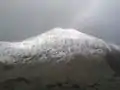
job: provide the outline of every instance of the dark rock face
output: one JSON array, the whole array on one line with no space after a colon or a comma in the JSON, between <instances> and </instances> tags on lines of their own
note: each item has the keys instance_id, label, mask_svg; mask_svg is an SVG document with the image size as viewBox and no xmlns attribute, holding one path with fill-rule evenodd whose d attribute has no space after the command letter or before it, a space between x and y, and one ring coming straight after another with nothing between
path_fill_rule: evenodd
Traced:
<instances>
[{"instance_id":1,"label":"dark rock face","mask_svg":"<svg viewBox=\"0 0 120 90\"><path fill-rule=\"evenodd\" d=\"M106 53L106 59L111 68L115 71L115 76L120 76L120 47L119 47L115 45L109 44L109 48L110 46L111 51L108 51L107 55Z\"/></svg>"}]
</instances>

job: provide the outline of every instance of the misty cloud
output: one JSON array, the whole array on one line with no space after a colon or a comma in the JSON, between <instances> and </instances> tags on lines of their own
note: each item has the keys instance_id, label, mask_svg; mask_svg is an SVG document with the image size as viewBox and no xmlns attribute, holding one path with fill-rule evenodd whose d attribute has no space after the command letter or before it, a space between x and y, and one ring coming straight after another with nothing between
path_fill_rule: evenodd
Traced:
<instances>
[{"instance_id":1,"label":"misty cloud","mask_svg":"<svg viewBox=\"0 0 120 90\"><path fill-rule=\"evenodd\" d=\"M94 35L103 39L107 41L112 42L119 44L120 44L119 37L120 39L120 18L120 10L119 12L120 5L120 1L118 0L51 0L14 0L10 1L4 0L0 0L0 40L4 40L11 41L21 40L29 37L34 36L46 31L55 27L70 28L75 28L83 32Z\"/></svg>"}]
</instances>

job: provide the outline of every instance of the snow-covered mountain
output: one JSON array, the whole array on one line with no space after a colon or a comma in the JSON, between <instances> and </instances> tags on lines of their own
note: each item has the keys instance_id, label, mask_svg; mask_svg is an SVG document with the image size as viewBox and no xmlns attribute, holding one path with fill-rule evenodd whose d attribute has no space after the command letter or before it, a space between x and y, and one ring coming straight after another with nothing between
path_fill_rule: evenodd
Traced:
<instances>
[{"instance_id":1,"label":"snow-covered mountain","mask_svg":"<svg viewBox=\"0 0 120 90\"><path fill-rule=\"evenodd\" d=\"M87 86L91 86L98 82L102 80L109 79L113 78L115 75L119 76L120 74L119 70L120 68L120 60L119 62L120 56L120 50L119 46L112 44L110 44L102 40L92 36L83 33L73 29L54 28L54 29L48 31L42 34L35 37L29 38L20 42L5 42L1 41L0 44L0 82L3 89L3 83L9 82L10 83L17 80L20 81L24 81L29 84L31 84L37 77L37 82L39 82L38 86L47 87L53 87L57 86L62 87L62 85L67 84L77 88ZM16 85L11 84L12 88ZM32 89L30 90L34 90L36 89Z\"/></svg>"}]
</instances>

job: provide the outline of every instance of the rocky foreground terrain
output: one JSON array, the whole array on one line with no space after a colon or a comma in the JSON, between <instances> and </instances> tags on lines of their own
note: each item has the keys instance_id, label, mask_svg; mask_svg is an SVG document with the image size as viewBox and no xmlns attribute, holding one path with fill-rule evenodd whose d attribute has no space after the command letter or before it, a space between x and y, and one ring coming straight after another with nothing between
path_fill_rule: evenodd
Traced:
<instances>
[{"instance_id":1,"label":"rocky foreground terrain","mask_svg":"<svg viewBox=\"0 0 120 90\"><path fill-rule=\"evenodd\" d=\"M0 83L0 90L120 90L120 78L116 78L107 80L100 81L97 83L93 85L88 86L83 88L84 87L80 87L73 85L75 86L69 85L71 84L66 84L62 85L62 86L58 84L59 85L54 85L43 87L42 87L40 82L38 78L34 78L34 80L29 81L29 82L21 78L22 79L14 79L8 80L4 82Z\"/></svg>"}]
</instances>

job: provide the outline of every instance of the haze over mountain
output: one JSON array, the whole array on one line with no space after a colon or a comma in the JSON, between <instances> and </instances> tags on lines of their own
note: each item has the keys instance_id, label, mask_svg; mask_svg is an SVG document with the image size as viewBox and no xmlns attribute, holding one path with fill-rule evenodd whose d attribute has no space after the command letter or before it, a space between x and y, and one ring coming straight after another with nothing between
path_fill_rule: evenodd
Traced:
<instances>
[{"instance_id":1,"label":"haze over mountain","mask_svg":"<svg viewBox=\"0 0 120 90\"><path fill-rule=\"evenodd\" d=\"M59 27L68 28L68 27L75 28L83 32L88 33L95 36L114 43L120 44L119 37L120 39L120 1L118 0L51 0L24 0L14 0L10 1L4 0L0 0L0 40L15 41L24 39L33 36L37 35L47 30L51 29L55 27Z\"/></svg>"}]
</instances>

